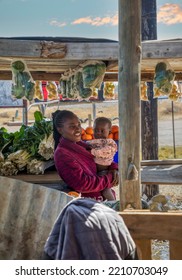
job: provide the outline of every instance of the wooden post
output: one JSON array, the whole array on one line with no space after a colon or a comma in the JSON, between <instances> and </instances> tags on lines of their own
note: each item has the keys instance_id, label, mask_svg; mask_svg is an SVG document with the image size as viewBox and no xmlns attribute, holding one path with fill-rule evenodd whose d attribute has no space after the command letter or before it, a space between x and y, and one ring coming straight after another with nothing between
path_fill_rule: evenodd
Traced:
<instances>
[{"instance_id":1,"label":"wooden post","mask_svg":"<svg viewBox=\"0 0 182 280\"><path fill-rule=\"evenodd\" d=\"M140 163L140 88L140 71L141 49L141 1L139 0L131 1L119 0L119 63L118 80L119 84L118 88L119 124L120 128L119 137L119 163L120 183L119 187L120 193L120 206L121 210L131 206L136 209L141 209L141 189L140 182L141 184ZM135 171L130 173L131 176L127 176L129 171ZM134 175L138 172L138 177Z\"/></svg>"},{"instance_id":2,"label":"wooden post","mask_svg":"<svg viewBox=\"0 0 182 280\"><path fill-rule=\"evenodd\" d=\"M92 115L90 114L88 114L88 126L91 127L92 125Z\"/></svg>"},{"instance_id":3,"label":"wooden post","mask_svg":"<svg viewBox=\"0 0 182 280\"><path fill-rule=\"evenodd\" d=\"M96 103L94 101L92 104L92 110L93 122L95 120L96 116Z\"/></svg>"},{"instance_id":4,"label":"wooden post","mask_svg":"<svg viewBox=\"0 0 182 280\"><path fill-rule=\"evenodd\" d=\"M141 101L141 134L142 156L142 160L147 160L158 159L158 115L157 117L158 112L157 105L158 105L157 100L153 98L153 83L148 83L148 97L149 101ZM142 0L142 40L153 40L157 39L157 29L156 0ZM159 185L142 185L142 193L146 195L150 199L155 195L159 193Z\"/></svg>"}]
</instances>

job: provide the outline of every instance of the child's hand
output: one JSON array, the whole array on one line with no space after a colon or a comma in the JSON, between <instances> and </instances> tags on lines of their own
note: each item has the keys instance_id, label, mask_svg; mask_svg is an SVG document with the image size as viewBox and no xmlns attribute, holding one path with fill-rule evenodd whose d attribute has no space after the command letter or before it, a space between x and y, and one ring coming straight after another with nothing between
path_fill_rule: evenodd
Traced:
<instances>
[{"instance_id":1,"label":"child's hand","mask_svg":"<svg viewBox=\"0 0 182 280\"><path fill-rule=\"evenodd\" d=\"M112 181L113 185L113 186L117 186L119 183L119 174L118 170L114 169L115 170L108 170L110 171L108 172L113 174L113 183Z\"/></svg>"}]
</instances>

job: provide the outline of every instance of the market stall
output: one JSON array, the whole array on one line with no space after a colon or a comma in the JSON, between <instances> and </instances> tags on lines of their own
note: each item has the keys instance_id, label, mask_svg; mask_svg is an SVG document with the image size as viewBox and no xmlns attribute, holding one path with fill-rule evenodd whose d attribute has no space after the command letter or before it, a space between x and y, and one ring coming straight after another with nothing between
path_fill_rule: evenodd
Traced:
<instances>
[{"instance_id":1,"label":"market stall","mask_svg":"<svg viewBox=\"0 0 182 280\"><path fill-rule=\"evenodd\" d=\"M12 59L25 61L27 68L30 72L33 80L42 80L53 81L62 79L63 82L65 77L69 77L78 72L94 60L104 63L105 67L105 72L102 81L114 81L121 80L123 84L124 93L121 93L121 86L119 90L120 125L124 128L126 138L119 137L125 152L123 156L120 150L120 157L124 163L121 178L121 189L123 205L132 202L136 210L140 208L139 202L140 196L140 186L141 180L139 156L139 123L140 99L139 90L140 79L143 81L153 81L156 65L161 61L167 61L176 75L176 80L181 80L182 70L182 39L163 41L141 42L137 36L140 32L132 33L133 26L139 27L139 2L131 3L121 1L123 8L123 17L122 28L119 39L123 38L125 29L128 32L125 38L125 46L122 45L115 41L99 39L73 38L5 38L0 38L0 79L7 80L12 79ZM146 240L149 242L151 238L167 238L171 240L172 256L174 258L181 256L181 250L179 249L175 256L177 246L181 240L181 229L179 226L182 217L180 213L176 214L171 218L171 214L167 215L161 214L165 221L165 233L160 229L161 221L161 215L138 213L127 213L121 212L129 228L139 244L145 259L149 258L149 253L145 254ZM139 175L129 182L125 177L128 161L131 150L133 154L129 163L135 165ZM127 69L133 65L134 70L130 76L128 90L127 89L128 75L123 76L122 69L123 64ZM132 16L133 10L137 16L126 28L126 21L125 14ZM49 174L37 175L45 180L58 180L55 175L53 176ZM173 225L175 229L175 237L169 230L169 221L173 221ZM141 221L140 225L144 224L139 233L136 227L139 223L135 221ZM132 49L128 47L131 34L132 34ZM154 231L150 228L148 233L148 224L152 222ZM22 181L28 181L26 175L22 175L23 177ZM157 231L155 225L155 216L159 217L156 219ZM132 62L130 66L127 60L127 58ZM126 55L123 60L122 53ZM128 10L132 5L132 11ZM136 91L132 90L136 85ZM89 89L83 93L89 93ZM133 147L134 142L138 144ZM128 111L124 110L127 106ZM132 127L133 130L127 129ZM124 184L124 192L122 188ZM141 73L138 72L141 68ZM132 112L137 114L130 114Z\"/></svg>"}]
</instances>

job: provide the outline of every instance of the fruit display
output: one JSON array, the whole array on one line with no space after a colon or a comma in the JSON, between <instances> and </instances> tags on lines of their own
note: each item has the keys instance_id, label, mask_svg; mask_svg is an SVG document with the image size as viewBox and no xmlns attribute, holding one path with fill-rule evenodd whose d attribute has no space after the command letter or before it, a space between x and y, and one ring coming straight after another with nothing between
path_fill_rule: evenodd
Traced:
<instances>
[{"instance_id":1,"label":"fruit display","mask_svg":"<svg viewBox=\"0 0 182 280\"><path fill-rule=\"evenodd\" d=\"M35 84L34 99L38 98L36 99L40 100L44 100L44 98L42 86L42 82L37 80L36 82L35 80Z\"/></svg>"},{"instance_id":2,"label":"fruit display","mask_svg":"<svg viewBox=\"0 0 182 280\"><path fill-rule=\"evenodd\" d=\"M94 139L93 132L93 127L91 126L87 126L89 127L84 128L86 129L82 128L82 137L81 135L82 140L84 140L85 141ZM110 134L109 134L108 138L115 140L119 140L119 126L117 125L112 125Z\"/></svg>"},{"instance_id":3,"label":"fruit display","mask_svg":"<svg viewBox=\"0 0 182 280\"><path fill-rule=\"evenodd\" d=\"M141 100L146 101L148 101L147 88L147 83L146 82L142 82L141 85Z\"/></svg>"},{"instance_id":4,"label":"fruit display","mask_svg":"<svg viewBox=\"0 0 182 280\"><path fill-rule=\"evenodd\" d=\"M115 91L114 93L115 87L114 83L110 82L105 82L104 85L104 98L107 99L113 99L115 96Z\"/></svg>"},{"instance_id":5,"label":"fruit display","mask_svg":"<svg viewBox=\"0 0 182 280\"><path fill-rule=\"evenodd\" d=\"M172 101L177 101L181 96L181 94L178 90L178 88L176 84L173 84L171 93L169 94L168 98Z\"/></svg>"},{"instance_id":6,"label":"fruit display","mask_svg":"<svg viewBox=\"0 0 182 280\"><path fill-rule=\"evenodd\" d=\"M48 100L53 100L58 99L58 91L57 87L56 82L52 81L48 81L46 85L47 93L48 91L48 97L47 95Z\"/></svg>"}]
</instances>

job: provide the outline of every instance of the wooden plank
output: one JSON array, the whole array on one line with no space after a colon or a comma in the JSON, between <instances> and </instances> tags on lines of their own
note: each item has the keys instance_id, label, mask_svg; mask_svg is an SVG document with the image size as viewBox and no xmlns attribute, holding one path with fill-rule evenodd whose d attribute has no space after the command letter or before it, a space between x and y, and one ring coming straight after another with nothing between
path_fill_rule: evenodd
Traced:
<instances>
[{"instance_id":1,"label":"wooden plank","mask_svg":"<svg viewBox=\"0 0 182 280\"><path fill-rule=\"evenodd\" d=\"M146 41L142 43L142 59L148 59L146 58L155 59L166 59L173 58L171 59L178 58L182 58L182 40L180 39L172 40L162 40L164 41L154 40Z\"/></svg>"},{"instance_id":2,"label":"wooden plank","mask_svg":"<svg viewBox=\"0 0 182 280\"><path fill-rule=\"evenodd\" d=\"M67 48L67 53L64 59L85 59L118 60L118 42L68 42L54 42L54 37L51 38L53 39L49 41L43 40L19 40L4 38L0 38L0 57L10 57L8 58L17 57L31 57L35 59L41 57L42 45L43 43L49 45L50 45L50 42L53 42L52 49L61 47L65 44ZM182 58L182 39L173 40L158 40L146 41L142 42L142 60L155 59L169 59Z\"/></svg>"},{"instance_id":3,"label":"wooden plank","mask_svg":"<svg viewBox=\"0 0 182 280\"><path fill-rule=\"evenodd\" d=\"M164 165L175 165L182 164L182 159L168 159L166 160L142 160L141 162L141 166L149 166Z\"/></svg>"},{"instance_id":4,"label":"wooden plank","mask_svg":"<svg viewBox=\"0 0 182 280\"><path fill-rule=\"evenodd\" d=\"M141 183L143 184L147 183L148 184L177 185L182 185L182 165L165 165L161 166L144 166L141 170ZM41 175L23 174L19 174L10 178L12 178L20 180L27 182L42 184L46 183L60 183L61 181L56 171L45 171L45 174Z\"/></svg>"},{"instance_id":5,"label":"wooden plank","mask_svg":"<svg viewBox=\"0 0 182 280\"><path fill-rule=\"evenodd\" d=\"M56 171L46 171L45 174L36 175L32 174L19 174L15 176L6 176L13 179L15 179L27 182L38 184L46 184L52 183L56 184L57 183L61 183L62 181Z\"/></svg>"},{"instance_id":6,"label":"wooden plank","mask_svg":"<svg viewBox=\"0 0 182 280\"><path fill-rule=\"evenodd\" d=\"M144 184L157 184L168 185L172 184L177 185L182 185L182 165L178 164L180 165L170 165L150 166L143 166L141 172L141 182Z\"/></svg>"},{"instance_id":7,"label":"wooden plank","mask_svg":"<svg viewBox=\"0 0 182 280\"><path fill-rule=\"evenodd\" d=\"M175 212L151 212L141 210L143 211L129 211L119 212L120 216L122 217L126 224L133 238L141 240L144 239L148 239L171 240L182 241L182 226L181 228L182 220L182 212L179 211Z\"/></svg>"},{"instance_id":8,"label":"wooden plank","mask_svg":"<svg viewBox=\"0 0 182 280\"><path fill-rule=\"evenodd\" d=\"M0 57L19 57L26 58L30 57L34 59L38 58L45 57L42 52L43 44L48 45L52 42L52 50L56 49L57 50L62 49L62 45L66 46L66 53L64 58L61 57L61 59L72 60L86 60L90 59L109 60L118 60L118 43L116 42L103 43L99 42L100 43L84 42L78 42L74 43L74 42L69 43L69 42L63 43L65 42L57 43L53 42L54 38L52 41L27 40L2 39L0 39ZM52 59L55 57L50 57L48 54L48 58Z\"/></svg>"}]
</instances>

